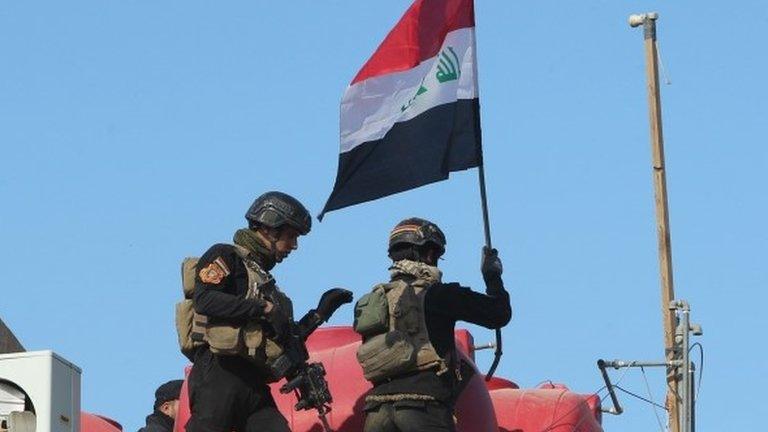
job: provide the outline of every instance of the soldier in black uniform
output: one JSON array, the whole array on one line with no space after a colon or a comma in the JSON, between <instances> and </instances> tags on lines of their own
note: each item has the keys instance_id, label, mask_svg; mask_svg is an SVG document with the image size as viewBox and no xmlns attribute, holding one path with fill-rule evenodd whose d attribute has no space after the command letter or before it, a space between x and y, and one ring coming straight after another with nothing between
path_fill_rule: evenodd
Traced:
<instances>
[{"instance_id":1,"label":"soldier in black uniform","mask_svg":"<svg viewBox=\"0 0 768 432\"><path fill-rule=\"evenodd\" d=\"M155 393L155 399L153 413L146 417L146 426L138 430L140 432L172 432L175 420L178 410L178 402L183 381L181 380L173 380L165 383L158 387Z\"/></svg>"},{"instance_id":2,"label":"soldier in black uniform","mask_svg":"<svg viewBox=\"0 0 768 432\"><path fill-rule=\"evenodd\" d=\"M418 218L410 218L399 223L390 234L388 253L394 264L390 269L392 281L402 280L410 284L422 284L425 288L422 310L428 340L441 360L437 366L424 370L413 370L374 382L374 386L366 398L365 411L367 411L364 432L455 431L453 408L458 393L473 371L469 366L457 361L454 333L456 321L465 321L489 328L498 328L507 324L511 318L510 299L501 279L502 265L496 250L483 249L481 268L486 287L485 294L476 292L457 283L442 283L441 272L437 269L438 259L444 254L446 242L444 234L434 223Z\"/></svg>"},{"instance_id":3,"label":"soldier in black uniform","mask_svg":"<svg viewBox=\"0 0 768 432\"><path fill-rule=\"evenodd\" d=\"M198 260L193 301L195 312L206 317L208 326L221 325L238 327L258 323L263 329L263 338L279 340L287 325L295 325L304 339L342 305L352 300L352 292L339 288L330 289L323 294L316 309L310 311L296 324L293 319L292 306L264 297L249 296L249 270L258 272L264 280L273 281L268 272L298 247L297 237L307 234L311 228L311 216L304 206L294 198L281 192L268 192L256 199L245 216L249 223L249 228L238 230L234 236L235 245L219 244L213 246ZM289 431L287 422L277 409L267 383L279 377L270 377L247 356L215 354L205 345L197 349L189 379L191 417L186 426L188 432L222 432ZM241 257L242 250L247 252L246 260ZM271 290L277 289L272 281Z\"/></svg>"}]
</instances>

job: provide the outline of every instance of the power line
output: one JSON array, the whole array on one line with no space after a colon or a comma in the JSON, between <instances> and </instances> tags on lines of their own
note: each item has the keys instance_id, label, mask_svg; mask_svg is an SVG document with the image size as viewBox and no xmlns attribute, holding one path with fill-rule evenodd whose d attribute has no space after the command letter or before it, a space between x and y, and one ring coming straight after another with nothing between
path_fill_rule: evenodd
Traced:
<instances>
[{"instance_id":1,"label":"power line","mask_svg":"<svg viewBox=\"0 0 768 432\"><path fill-rule=\"evenodd\" d=\"M660 417L659 417L657 409L657 405L653 399L653 395L647 377L644 367L640 367L642 374L650 400L653 405L653 411L658 423L659 427L662 432L665 430Z\"/></svg>"},{"instance_id":2,"label":"power line","mask_svg":"<svg viewBox=\"0 0 768 432\"><path fill-rule=\"evenodd\" d=\"M617 385L612 386L623 392L629 395L662 409L667 410L667 408L650 400L628 390L622 387Z\"/></svg>"}]
</instances>

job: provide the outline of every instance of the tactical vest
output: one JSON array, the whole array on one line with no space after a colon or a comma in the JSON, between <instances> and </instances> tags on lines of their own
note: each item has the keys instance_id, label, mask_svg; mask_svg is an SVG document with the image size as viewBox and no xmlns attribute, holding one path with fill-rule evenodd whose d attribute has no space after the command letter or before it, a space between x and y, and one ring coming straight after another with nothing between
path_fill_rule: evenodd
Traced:
<instances>
[{"instance_id":1,"label":"tactical vest","mask_svg":"<svg viewBox=\"0 0 768 432\"><path fill-rule=\"evenodd\" d=\"M363 296L355 305L355 313L354 330L363 336L363 342L357 351L357 358L363 369L365 378L374 383L417 371L434 370L439 376L448 370L445 360L440 357L430 342L425 320L424 301L428 288L400 280L375 286L371 292Z\"/></svg>"},{"instance_id":2,"label":"tactical vest","mask_svg":"<svg viewBox=\"0 0 768 432\"><path fill-rule=\"evenodd\" d=\"M196 313L194 309L193 297L198 258L192 257L185 258L182 263L182 283L185 299L176 305L176 325L181 350L189 359L198 347L207 345L212 352L219 355L240 355L251 361L259 368L263 370L265 376L271 376L269 365L283 353L283 348L276 340L276 335L280 334L293 320L293 306L291 300L276 286L273 277L261 268L249 255L249 250L235 244L235 250L245 264L248 276L248 288L245 299L260 299L270 301L274 306L269 323L259 320L252 320L241 326L209 321L207 316ZM282 377L270 377L268 381L276 381Z\"/></svg>"}]
</instances>

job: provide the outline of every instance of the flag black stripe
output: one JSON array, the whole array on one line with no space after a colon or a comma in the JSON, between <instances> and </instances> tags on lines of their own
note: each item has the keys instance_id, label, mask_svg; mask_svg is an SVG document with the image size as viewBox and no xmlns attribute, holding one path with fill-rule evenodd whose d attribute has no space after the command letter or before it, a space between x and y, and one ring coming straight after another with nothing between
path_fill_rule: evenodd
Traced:
<instances>
[{"instance_id":1,"label":"flag black stripe","mask_svg":"<svg viewBox=\"0 0 768 432\"><path fill-rule=\"evenodd\" d=\"M481 157L479 103L477 99L460 99L455 102L435 107L405 122L396 123L382 139L364 143L340 155L338 172L334 189L319 218L329 211L372 200L448 178L450 172L468 169L479 165Z\"/></svg>"}]
</instances>

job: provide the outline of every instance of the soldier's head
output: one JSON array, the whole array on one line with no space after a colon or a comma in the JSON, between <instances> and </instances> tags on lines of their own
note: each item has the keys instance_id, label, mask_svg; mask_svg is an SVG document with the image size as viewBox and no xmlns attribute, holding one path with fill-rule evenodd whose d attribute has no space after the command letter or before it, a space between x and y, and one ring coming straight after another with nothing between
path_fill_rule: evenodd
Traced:
<instances>
[{"instance_id":1,"label":"soldier's head","mask_svg":"<svg viewBox=\"0 0 768 432\"><path fill-rule=\"evenodd\" d=\"M390 233L389 240L388 255L394 261L406 259L425 263L436 267L439 258L444 254L446 243L445 235L436 224L424 219L413 217L404 220L397 224Z\"/></svg>"},{"instance_id":2,"label":"soldier's head","mask_svg":"<svg viewBox=\"0 0 768 432\"><path fill-rule=\"evenodd\" d=\"M155 397L154 410L162 413L174 419L178 411L178 406L183 380L173 380L165 383L158 387L155 393Z\"/></svg>"},{"instance_id":3,"label":"soldier's head","mask_svg":"<svg viewBox=\"0 0 768 432\"><path fill-rule=\"evenodd\" d=\"M262 240L264 247L268 248L273 253L275 262L280 262L298 247L298 237L310 233L312 222L311 216L306 208L295 198L285 193L273 191L259 196L250 207L245 216L249 223L249 228L257 233L258 237Z\"/></svg>"}]
</instances>

